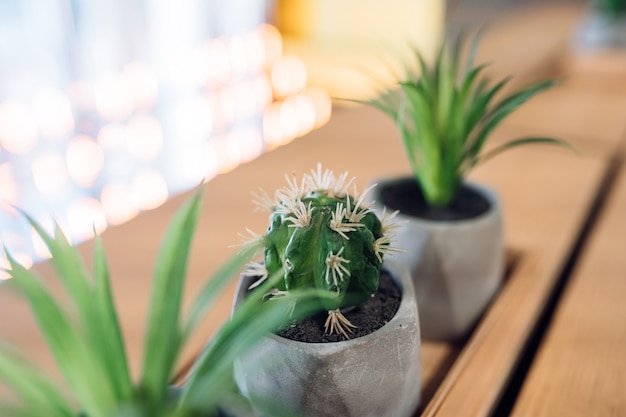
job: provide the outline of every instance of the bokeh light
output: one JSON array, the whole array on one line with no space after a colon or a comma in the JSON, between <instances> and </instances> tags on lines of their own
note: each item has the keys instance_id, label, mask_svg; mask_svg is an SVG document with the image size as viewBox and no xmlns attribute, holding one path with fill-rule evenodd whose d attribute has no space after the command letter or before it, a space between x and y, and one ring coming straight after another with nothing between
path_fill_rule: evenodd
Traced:
<instances>
[{"instance_id":1,"label":"bokeh light","mask_svg":"<svg viewBox=\"0 0 626 417\"><path fill-rule=\"evenodd\" d=\"M43 241L18 221L13 205L20 206L51 229L56 217L72 242L79 242L105 230L107 226L122 224L144 211L158 207L172 195L233 169L326 123L330 117L331 103L324 91L307 86L306 68L297 56L283 56L282 38L274 26L262 24L244 33L207 39L171 51L161 63L144 55L111 61L57 85L33 85L27 94L0 99L0 226L10 225L1 237L26 266L50 255ZM177 34L177 43L190 34Z\"/></svg>"},{"instance_id":2,"label":"bokeh light","mask_svg":"<svg viewBox=\"0 0 626 417\"><path fill-rule=\"evenodd\" d=\"M8 100L0 104L0 145L7 151L16 154L23 154L33 150L38 141L39 137L35 116L30 108L25 104L21 102L12 100Z\"/></svg>"},{"instance_id":3,"label":"bokeh light","mask_svg":"<svg viewBox=\"0 0 626 417\"><path fill-rule=\"evenodd\" d=\"M72 140L67 149L66 154L66 161L69 178L75 183L83 187L88 187L93 186L102 170L104 162L104 153L101 147L93 139L86 135L79 135Z\"/></svg>"}]
</instances>

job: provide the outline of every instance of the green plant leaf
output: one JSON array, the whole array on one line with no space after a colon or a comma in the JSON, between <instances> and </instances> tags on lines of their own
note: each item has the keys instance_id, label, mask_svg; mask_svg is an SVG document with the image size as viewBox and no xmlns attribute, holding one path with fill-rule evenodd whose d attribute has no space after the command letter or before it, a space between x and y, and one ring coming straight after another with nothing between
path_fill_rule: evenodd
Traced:
<instances>
[{"instance_id":1,"label":"green plant leaf","mask_svg":"<svg viewBox=\"0 0 626 417\"><path fill-rule=\"evenodd\" d=\"M492 158L505 151L519 146L531 144L543 144L560 146L570 151L575 154L577 154L577 152L568 142L558 139L546 137L526 137L513 140L499 146L482 155L475 159L472 165L476 165L480 163L483 163Z\"/></svg>"},{"instance_id":2,"label":"green plant leaf","mask_svg":"<svg viewBox=\"0 0 626 417\"><path fill-rule=\"evenodd\" d=\"M481 138L481 134L472 135L473 131L478 128L479 124L485 122L486 115L488 111L488 107L495 96L511 79L511 77L506 77L483 94L482 89L486 87L486 82L479 84L473 99L467 119L465 130L466 140L464 146L464 152L465 158L473 159L480 151L488 135ZM478 142L482 139L482 143Z\"/></svg>"},{"instance_id":3,"label":"green plant leaf","mask_svg":"<svg viewBox=\"0 0 626 417\"><path fill-rule=\"evenodd\" d=\"M255 346L259 340L286 323L312 313L320 308L319 297L327 295L318 290L295 291L287 297L266 302L259 301L258 297L250 296L235 311L231 320L223 326L214 337L198 359L197 364L185 386L185 390L181 402L181 407L199 407L203 408L218 404L222 395L215 387L232 386L232 369L235 359L243 355ZM293 303L297 303L298 307L293 314ZM253 294L259 293L257 288Z\"/></svg>"},{"instance_id":4,"label":"green plant leaf","mask_svg":"<svg viewBox=\"0 0 626 417\"><path fill-rule=\"evenodd\" d=\"M172 377L182 342L182 330L179 323L184 281L186 276L187 263L192 239L199 214L203 195L198 191L179 209L169 227L160 248L154 275L148 318L148 324L145 342L143 367L139 385L147 397L151 413L162 406L166 389Z\"/></svg>"},{"instance_id":5,"label":"green plant leaf","mask_svg":"<svg viewBox=\"0 0 626 417\"><path fill-rule=\"evenodd\" d=\"M108 266L101 239L97 235L94 242L93 272L94 280L94 295L93 300L98 320L98 326L90 325L94 329L98 328L98 337L92 338L93 344L92 349L98 352L109 373L109 381L115 391L118 402L123 403L128 402L133 394L133 386L130 374L120 323L116 312L111 289Z\"/></svg>"},{"instance_id":6,"label":"green plant leaf","mask_svg":"<svg viewBox=\"0 0 626 417\"><path fill-rule=\"evenodd\" d=\"M479 154L484 144L491 133L507 116L533 96L553 86L559 82L555 80L549 80L534 85L511 94L495 105L495 106L486 116L485 123L472 142L470 154L472 158Z\"/></svg>"},{"instance_id":7,"label":"green plant leaf","mask_svg":"<svg viewBox=\"0 0 626 417\"><path fill-rule=\"evenodd\" d=\"M119 325L116 317L111 316L113 308L105 262L98 257L98 239L96 239L96 253L94 258L96 283L90 279L85 266L76 249L71 245L57 223L54 237L50 236L35 220L25 215L32 227L45 243L52 256L50 261L54 267L58 278L62 283L66 291L71 297L78 310L86 336L84 341L93 357L93 362L98 363L100 370L104 375L101 384L111 388L118 402L128 400L132 394L132 387L119 330Z\"/></svg>"},{"instance_id":8,"label":"green plant leaf","mask_svg":"<svg viewBox=\"0 0 626 417\"><path fill-rule=\"evenodd\" d=\"M13 350L4 345L0 345L0 380L4 381L13 391L21 402L21 406L4 404L0 405L0 415L16 417L22 416L75 417L75 413L53 382L42 376L39 370L35 369Z\"/></svg>"},{"instance_id":9,"label":"green plant leaf","mask_svg":"<svg viewBox=\"0 0 626 417\"><path fill-rule=\"evenodd\" d=\"M469 72L471 68L475 66L474 62L478 51L479 44L486 27L484 24L475 34L470 43L466 61L465 69L465 73Z\"/></svg>"},{"instance_id":10,"label":"green plant leaf","mask_svg":"<svg viewBox=\"0 0 626 417\"><path fill-rule=\"evenodd\" d=\"M249 261L257 250L257 247L244 248L244 249L227 260L204 286L197 295L193 303L183 331L184 340L190 335L214 304L224 289L242 269L245 263Z\"/></svg>"},{"instance_id":11,"label":"green plant leaf","mask_svg":"<svg viewBox=\"0 0 626 417\"><path fill-rule=\"evenodd\" d=\"M114 396L110 386L102 383L105 379L106 374L102 368L102 364L93 360L93 356L83 329L77 328L76 323L72 322L57 302L43 286L37 276L16 262L10 254L6 253L11 269L12 279L8 282L29 302L32 311L54 357L58 366L71 389L90 417L105 417L112 412L112 407L115 403ZM53 242L51 246L55 248L57 242Z\"/></svg>"},{"instance_id":12,"label":"green plant leaf","mask_svg":"<svg viewBox=\"0 0 626 417\"><path fill-rule=\"evenodd\" d=\"M42 226L24 212L23 214L37 234L44 242L52 256L50 261L55 269L60 282L64 285L67 293L71 296L81 315L91 320L94 313L91 296L91 288L87 271L83 263L74 247L69 242L58 223L55 226L54 236L49 235Z\"/></svg>"}]
</instances>

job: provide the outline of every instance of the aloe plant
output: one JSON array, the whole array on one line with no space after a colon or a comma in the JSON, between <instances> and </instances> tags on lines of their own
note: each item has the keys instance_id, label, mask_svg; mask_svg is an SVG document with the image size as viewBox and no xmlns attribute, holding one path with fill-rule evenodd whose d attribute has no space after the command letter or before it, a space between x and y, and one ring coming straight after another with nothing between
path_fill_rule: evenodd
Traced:
<instances>
[{"instance_id":1,"label":"aloe plant","mask_svg":"<svg viewBox=\"0 0 626 417\"><path fill-rule=\"evenodd\" d=\"M269 296L277 298L301 289L317 289L324 295L319 300L321 309L328 311L328 317L324 328L327 333L342 333L347 339L353 326L341 312L342 308L359 304L374 294L378 290L379 275L384 255L395 250L391 245L392 214L381 219L364 203L368 189L359 195L354 186L352 195L348 192L355 180L345 173L336 178L331 170L323 170L320 164L316 169L303 176L301 182L287 176L287 186L276 191L273 199L264 193L257 197L257 204L271 213L269 227L264 235L252 234L250 241L264 246L264 262L251 262L245 274L260 278L253 284L252 289L274 273L283 278Z\"/></svg>"},{"instance_id":2,"label":"aloe plant","mask_svg":"<svg viewBox=\"0 0 626 417\"><path fill-rule=\"evenodd\" d=\"M67 297L55 297L34 272L23 267L8 253L10 280L5 283L28 303L62 375L67 385L60 388L56 381L29 365L15 349L5 343L0 344L0 378L13 392L14 400L0 401L0 415L10 417L106 417L217 416L225 398L239 398L234 388L231 368L235 358L249 349L266 334L284 324L293 300L287 299L274 303L260 303L257 297L251 297L216 334L197 361L177 400L171 398L171 385L186 341L224 288L250 258L253 248L233 256L221 267L200 292L185 318L182 312L182 296L190 247L201 205L201 192L196 192L182 207L172 221L159 252L154 274L146 332L142 371L137 381L132 381L118 315L114 303L103 244L95 238L93 266L91 273L57 225L54 235L49 234L38 224L28 217L32 226L48 247L52 256L51 261ZM307 314L307 295L292 294L300 305L302 314ZM258 291L268 291L276 279L271 278Z\"/></svg>"},{"instance_id":3,"label":"aloe plant","mask_svg":"<svg viewBox=\"0 0 626 417\"><path fill-rule=\"evenodd\" d=\"M483 148L495 128L516 109L535 95L558 84L558 80L546 80L517 90L501 98L498 96L511 78L507 77L494 83L484 74L488 64L475 65L474 61L479 39L478 34L471 43L466 60L463 64L463 35L451 42L444 42L433 65L429 65L419 51L415 50L416 64L406 66L406 74L398 83L398 88L385 89L373 98L364 102L382 111L395 121L415 177L420 186L426 202L433 207L446 207L452 202L464 178L472 168L508 149L527 144L555 144L572 149L567 143L561 140L547 137L527 137L515 139L485 152Z\"/></svg>"}]
</instances>

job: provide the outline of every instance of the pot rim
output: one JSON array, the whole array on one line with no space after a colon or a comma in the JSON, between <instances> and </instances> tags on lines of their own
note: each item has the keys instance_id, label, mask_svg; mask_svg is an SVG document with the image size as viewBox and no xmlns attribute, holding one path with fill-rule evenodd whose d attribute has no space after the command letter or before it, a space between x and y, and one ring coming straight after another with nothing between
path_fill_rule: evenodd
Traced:
<instances>
[{"instance_id":1,"label":"pot rim","mask_svg":"<svg viewBox=\"0 0 626 417\"><path fill-rule=\"evenodd\" d=\"M494 217L499 217L502 210L499 196L494 188L482 182L470 181L464 181L462 184L480 194L488 200L489 207L485 212L477 216L469 218L456 220L432 220L410 215L399 210L395 218L401 221L408 221L426 224L434 228L446 228L452 225L459 226L465 224L472 224L487 221ZM382 177L371 182L371 184L376 185L372 190L372 200L375 209L379 209L386 208L393 211L390 207L382 203L379 199L382 189L395 182L409 180L415 180L415 177L411 175L395 175L397 176Z\"/></svg>"},{"instance_id":2,"label":"pot rim","mask_svg":"<svg viewBox=\"0 0 626 417\"><path fill-rule=\"evenodd\" d=\"M392 279L399 288L402 294L398 309L392 318L380 328L366 335L347 340L335 342L316 342L316 343L296 341L271 333L267 337L277 343L289 345L302 350L311 350L315 351L334 350L342 349L357 344L366 343L371 339L378 338L381 333L385 333L393 326L399 324L401 317L409 316L409 309L415 309L415 316L419 323L419 318L417 308L417 303L412 280L407 269L398 262L385 260L381 268L389 272ZM243 291L247 290L247 277L242 276L237 286L234 297L233 310L237 307L239 301L243 296Z\"/></svg>"}]
</instances>

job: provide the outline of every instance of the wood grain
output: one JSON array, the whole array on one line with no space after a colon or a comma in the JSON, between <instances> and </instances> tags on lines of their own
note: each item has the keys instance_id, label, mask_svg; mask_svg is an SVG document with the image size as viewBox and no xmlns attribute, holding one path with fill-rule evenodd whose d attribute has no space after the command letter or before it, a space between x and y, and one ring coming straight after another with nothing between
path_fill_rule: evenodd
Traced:
<instances>
[{"instance_id":1,"label":"wood grain","mask_svg":"<svg viewBox=\"0 0 626 417\"><path fill-rule=\"evenodd\" d=\"M531 109L503 127L494 140L504 140L508 134L521 135L532 129L557 126L559 136L565 139L588 140L590 151L579 158L557 148L529 147L506 153L474 171L470 179L488 184L499 192L505 213L506 243L520 255L519 263L473 335L465 346L423 342L425 416L486 416L502 390L544 302L573 246L606 171L608 155L613 151L619 123L597 95L593 106L580 110L581 103L568 103L588 97L579 92L570 96L552 96L547 104L529 102L527 106L543 106L539 111ZM267 226L266 214L252 212L250 193L260 187L271 190L284 185L284 173L302 173L314 168L318 161L337 172L347 171L356 177L359 188L380 177L409 173L410 169L393 123L372 108L336 108L330 123L323 128L213 179L204 185L206 198L192 251L184 302L186 307L205 280L235 250L228 246L239 241L237 234L247 227L260 232ZM152 271L160 240L175 211L189 192L171 199L158 209L144 213L126 224L111 228L102 235L109 258L114 294L119 309L133 374L137 374L141 366L143 335ZM568 38L563 32L573 24L575 16L570 9L538 9L520 14L520 21L512 20L501 28L501 39L495 30L486 35L486 56L497 54L501 66L493 69L506 75L526 59L533 61L525 74L529 80L554 69L544 61ZM54 372L54 365L26 308L4 285L0 285L0 338L16 345L40 367ZM232 284L219 300L184 352L181 363L189 363L228 315L234 288ZM570 123L570 117L558 117L551 122L539 116L548 110L564 108L574 108L565 112L572 117L587 117L591 124L597 118L606 126L599 141L592 130L582 132L579 125ZM541 60L533 55L537 37L536 27L549 29L550 48L541 50ZM34 267L46 283L54 287L54 278L48 263ZM526 46L499 56L506 39L515 39ZM90 259L92 244L88 241L78 247L85 259ZM621 105L617 97L613 103Z\"/></svg>"},{"instance_id":2,"label":"wood grain","mask_svg":"<svg viewBox=\"0 0 626 417\"><path fill-rule=\"evenodd\" d=\"M547 335L531 368L513 412L513 417L572 416L620 416L626 414L626 304L624 300L626 293L626 263L624 239L626 232L626 170L622 169L618 182L614 185L610 197L592 234L581 256L580 262L567 286Z\"/></svg>"}]
</instances>

